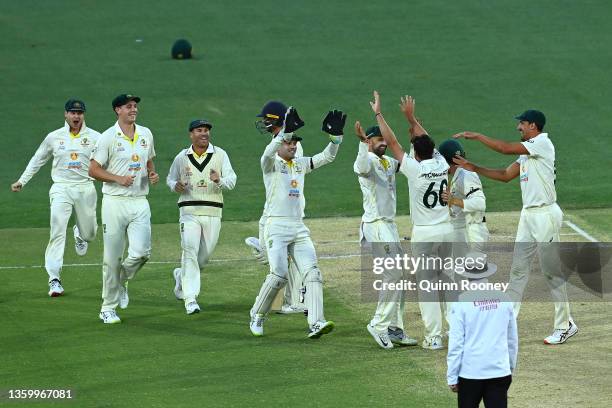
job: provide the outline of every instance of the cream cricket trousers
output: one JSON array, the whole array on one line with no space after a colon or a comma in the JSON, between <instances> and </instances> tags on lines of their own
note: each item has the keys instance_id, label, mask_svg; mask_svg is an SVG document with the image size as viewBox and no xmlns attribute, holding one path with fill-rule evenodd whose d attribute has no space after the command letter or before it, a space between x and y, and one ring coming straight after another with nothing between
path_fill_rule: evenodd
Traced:
<instances>
[{"instance_id":1,"label":"cream cricket trousers","mask_svg":"<svg viewBox=\"0 0 612 408\"><path fill-rule=\"evenodd\" d=\"M182 252L181 271L181 282L185 304L196 300L200 292L201 282L200 273L201 269L208 261L217 244L221 226L221 217L213 216L184 214L180 216L180 231Z\"/></svg>"},{"instance_id":2,"label":"cream cricket trousers","mask_svg":"<svg viewBox=\"0 0 612 408\"><path fill-rule=\"evenodd\" d=\"M49 276L49 282L54 279L60 280L60 275L63 264L63 259L65 247L67 225L74 209L76 222L81 238L86 241L91 241L95 238L97 230L96 210L97 200L97 194L93 182L88 182L83 184L54 183L49 191L50 203L50 239L45 254L45 267Z\"/></svg>"},{"instance_id":3,"label":"cream cricket trousers","mask_svg":"<svg viewBox=\"0 0 612 408\"><path fill-rule=\"evenodd\" d=\"M392 257L403 252L400 243L399 234L395 223L390 221L379 220L372 222L361 222L360 235L360 241L375 244L372 246L373 252L372 257ZM386 333L390 326L404 330L403 319L405 307L404 298L405 293L402 291L381 291L379 294L379 299L375 313L370 323L378 333ZM385 269L382 275L383 283L398 282L403 278L403 274L401 270L393 269L391 270ZM389 253L380 253L384 245L389 245Z\"/></svg>"},{"instance_id":4,"label":"cream cricket trousers","mask_svg":"<svg viewBox=\"0 0 612 408\"><path fill-rule=\"evenodd\" d=\"M301 278L301 274L297 269L295 263L290 256L288 259L288 269L287 282L283 292L283 302L282 306L288 307L293 306L300 306L302 293L301 292L303 285ZM260 245L263 251L266 251L266 247L264 233L267 217L261 216L259 222L259 239Z\"/></svg>"},{"instance_id":5,"label":"cream cricket trousers","mask_svg":"<svg viewBox=\"0 0 612 408\"><path fill-rule=\"evenodd\" d=\"M513 299L517 299L514 304L515 315L518 316L520 309L522 296L528 281L531 263L535 254L538 254L541 269L548 285L555 306L554 329L569 329L570 309L566 289L566 280L562 273L559 250L560 234L563 215L562 211L556 203L547 206L532 208L524 208L521 212L515 243L513 258L510 274L510 285L508 290Z\"/></svg>"},{"instance_id":6,"label":"cream cricket trousers","mask_svg":"<svg viewBox=\"0 0 612 408\"><path fill-rule=\"evenodd\" d=\"M413 225L411 240L412 257L439 257L443 260L452 256L453 225L449 222L427 226ZM419 289L419 306L425 330L425 338L442 335L443 324L441 307L445 308L445 315L448 316L448 310L452 304L441 301L439 291L435 290L428 292ZM444 279L446 275L441 270L433 269L419 268L416 273L417 275L417 286L422 280L427 280L431 282L437 282Z\"/></svg>"},{"instance_id":7,"label":"cream cricket trousers","mask_svg":"<svg viewBox=\"0 0 612 408\"><path fill-rule=\"evenodd\" d=\"M151 214L149 204L145 196L139 197L128 197L104 195L102 202L102 217L104 244L103 269L103 287L102 294L103 302L101 311L112 311L118 306L123 284L134 277L151 256L151 227L150 220ZM126 237L128 242L128 256L123 260L126 243Z\"/></svg>"}]
</instances>

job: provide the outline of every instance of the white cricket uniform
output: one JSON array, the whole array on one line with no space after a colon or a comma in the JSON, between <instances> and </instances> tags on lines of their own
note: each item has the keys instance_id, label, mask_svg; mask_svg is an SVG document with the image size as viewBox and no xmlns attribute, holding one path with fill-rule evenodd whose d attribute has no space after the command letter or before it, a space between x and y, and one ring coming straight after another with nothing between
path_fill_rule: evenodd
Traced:
<instances>
[{"instance_id":1,"label":"white cricket uniform","mask_svg":"<svg viewBox=\"0 0 612 408\"><path fill-rule=\"evenodd\" d=\"M196 300L199 294L201 285L200 270L208 261L217 244L221 226L222 210L224 201L222 191L233 189L236 183L237 177L232 167L227 153L222 149L209 143L208 149L200 157L195 153L192 146L183 150L175 157L167 177L167 184L172 192L179 181L187 184L186 189L180 195L178 201L180 215L179 219L182 251L181 272L181 283L185 304ZM210 180L210 172L213 168L221 176L218 184Z\"/></svg>"},{"instance_id":2,"label":"white cricket uniform","mask_svg":"<svg viewBox=\"0 0 612 408\"><path fill-rule=\"evenodd\" d=\"M301 291L303 284L301 280L300 272L298 271L294 261L289 256L288 263L288 279L287 284L284 289L282 306L286 307L297 306L301 303ZM258 237L262 251L266 251L266 247L264 243L264 233L267 217L263 214L260 218L259 223ZM296 145L296 149L295 158L302 157L304 154L302 144L298 141Z\"/></svg>"},{"instance_id":3,"label":"white cricket uniform","mask_svg":"<svg viewBox=\"0 0 612 408\"><path fill-rule=\"evenodd\" d=\"M486 207L486 199L480 179L476 173L461 168L457 168L451 179L450 187L450 191L453 196L463 200L464 207L454 206L450 207L451 222L454 229L454 249L462 244L457 243L467 243L467 247L459 250L463 254L458 255L463 257L468 250L472 250L480 252L484 252L484 244L488 242L489 232L486 223L485 213Z\"/></svg>"},{"instance_id":4,"label":"white cricket uniform","mask_svg":"<svg viewBox=\"0 0 612 408\"><path fill-rule=\"evenodd\" d=\"M451 256L451 243L453 239L453 229L448 208L441 200L441 194L447 187L449 166L441 155L435 150L432 159L418 161L405 153L400 166L400 172L408 178L408 184L410 199L410 212L413 224L411 242L413 257L424 256L439 257L443 259ZM419 292L419 305L425 328L425 337L442 336L442 316L438 291L433 291L429 293ZM419 269L416 276L419 281L424 280L437 281L444 275L438 270L431 270Z\"/></svg>"},{"instance_id":5,"label":"white cricket uniform","mask_svg":"<svg viewBox=\"0 0 612 408\"><path fill-rule=\"evenodd\" d=\"M391 157L384 155L380 157L368 150L368 144L360 141L357 157L353 167L354 171L357 175L362 193L364 211L360 228L360 242L373 243L373 257L392 256L402 253L398 230L395 223L396 205L396 186L395 175L399 170L399 162ZM375 313L370 323L376 331L386 333L389 327L396 327L403 330L403 320L404 304L403 291L381 291ZM385 282L398 282L403 277L400 270L386 270L382 277ZM381 243L394 243L393 248L389 247L390 254L378 253L382 248Z\"/></svg>"},{"instance_id":6,"label":"white cricket uniform","mask_svg":"<svg viewBox=\"0 0 612 408\"><path fill-rule=\"evenodd\" d=\"M569 328L570 310L566 290L566 282L561 272L559 249L560 235L563 214L556 202L555 176L555 149L546 132L539 135L522 143L528 151L529 155L520 155L516 162L520 165L520 181L523 205L515 241L515 248L510 275L510 285L509 289L517 299L521 299L523 292L528 280L530 265L534 255L538 254L542 271L550 288L555 307L554 329L565 329ZM517 317L520 309L520 301L515 301L515 313Z\"/></svg>"},{"instance_id":7,"label":"white cricket uniform","mask_svg":"<svg viewBox=\"0 0 612 408\"><path fill-rule=\"evenodd\" d=\"M103 133L92 153L91 159L94 160L110 173L121 176L135 176L133 184L127 187L111 182L103 182L102 218L104 242L102 307L101 311L112 311L118 306L122 285L128 280L132 279L151 256L151 214L149 204L146 197L149 191L148 171L146 165L149 160L155 157L153 134L148 128L135 124L135 134L133 140L124 135L118 123ZM127 257L121 262L124 254L126 233L129 245Z\"/></svg>"},{"instance_id":8,"label":"white cricket uniform","mask_svg":"<svg viewBox=\"0 0 612 408\"><path fill-rule=\"evenodd\" d=\"M283 141L282 132L270 141L264 152L261 162L266 192L266 201L263 214L266 219L263 245L266 245L270 267L270 273L266 278L251 310L251 314L266 314L270 309L272 301L280 289L287 284L288 266L287 258L290 254L302 276L306 287L305 304L308 314L308 323L312 326L318 321L324 321L322 276L317 264L316 252L310 237L310 232L303 222L305 204L304 193L304 183L306 174L334 160L339 146L331 143L320 153L312 157L299 157L287 162L276 154Z\"/></svg>"},{"instance_id":9,"label":"white cricket uniform","mask_svg":"<svg viewBox=\"0 0 612 408\"><path fill-rule=\"evenodd\" d=\"M96 211L97 195L92 179L88 174L90 153L101 134L89 128L83 122L79 135L71 135L69 125L65 122L63 127L52 132L47 135L28 164L19 181L24 187L43 165L53 158L51 174L54 183L49 192L51 208L50 215L50 239L45 254L45 267L49 276L49 281L56 279L60 281L60 274L62 270L66 236L66 230L73 208L75 212L76 222L81 238L86 241L92 241L95 237L97 229Z\"/></svg>"}]
</instances>

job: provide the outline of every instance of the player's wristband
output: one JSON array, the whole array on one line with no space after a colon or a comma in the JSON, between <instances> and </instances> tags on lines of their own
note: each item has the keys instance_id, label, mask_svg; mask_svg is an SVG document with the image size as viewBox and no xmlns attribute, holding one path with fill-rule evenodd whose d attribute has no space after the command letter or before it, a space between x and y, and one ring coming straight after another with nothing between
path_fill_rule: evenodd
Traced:
<instances>
[{"instance_id":1,"label":"player's wristband","mask_svg":"<svg viewBox=\"0 0 612 408\"><path fill-rule=\"evenodd\" d=\"M343 139L343 135L337 135L339 136L331 135L329 137L331 142L334 144L338 145L342 143Z\"/></svg>"}]
</instances>

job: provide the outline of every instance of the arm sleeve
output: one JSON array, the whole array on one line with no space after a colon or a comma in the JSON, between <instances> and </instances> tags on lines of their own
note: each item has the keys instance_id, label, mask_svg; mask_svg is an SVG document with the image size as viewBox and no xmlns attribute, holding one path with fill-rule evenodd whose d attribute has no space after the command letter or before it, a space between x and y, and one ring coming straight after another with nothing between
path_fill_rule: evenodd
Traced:
<instances>
[{"instance_id":1,"label":"arm sleeve","mask_svg":"<svg viewBox=\"0 0 612 408\"><path fill-rule=\"evenodd\" d=\"M337 154L339 148L339 144L329 143L325 149L322 152L315 155L311 158L311 166L308 166L308 172L318 168L330 163L334 161Z\"/></svg>"},{"instance_id":2,"label":"arm sleeve","mask_svg":"<svg viewBox=\"0 0 612 408\"><path fill-rule=\"evenodd\" d=\"M180 159L184 152L178 154L173 161L166 179L166 183L170 189L170 190L174 192L175 187L180 179Z\"/></svg>"},{"instance_id":3,"label":"arm sleeve","mask_svg":"<svg viewBox=\"0 0 612 408\"><path fill-rule=\"evenodd\" d=\"M154 138L151 132L150 134L150 142L148 152L148 159L151 160L155 158L156 156L156 154L154 146Z\"/></svg>"},{"instance_id":4,"label":"arm sleeve","mask_svg":"<svg viewBox=\"0 0 612 408\"><path fill-rule=\"evenodd\" d=\"M478 211L482 212L486 212L486 198L483 191L481 181L476 173L468 172L464 180L464 192L465 198L463 199L464 211L470 212L474 212Z\"/></svg>"},{"instance_id":5,"label":"arm sleeve","mask_svg":"<svg viewBox=\"0 0 612 408\"><path fill-rule=\"evenodd\" d=\"M41 167L45 165L53 155L53 151L52 142L48 135L43 141L36 151L34 155L29 162L26 168L20 177L18 181L24 186L28 183L35 174L39 171Z\"/></svg>"},{"instance_id":6,"label":"arm sleeve","mask_svg":"<svg viewBox=\"0 0 612 408\"><path fill-rule=\"evenodd\" d=\"M450 326L447 360L447 385L458 384L458 377L460 372L463 353L465 331L464 328L463 313L460 303L454 303L451 307L449 326Z\"/></svg>"},{"instance_id":7,"label":"arm sleeve","mask_svg":"<svg viewBox=\"0 0 612 408\"><path fill-rule=\"evenodd\" d=\"M261 158L261 167L264 174L269 173L273 171L276 158L276 154L280 147L282 143L283 138L278 135L271 140L271 142L267 145Z\"/></svg>"},{"instance_id":8,"label":"arm sleeve","mask_svg":"<svg viewBox=\"0 0 612 408\"><path fill-rule=\"evenodd\" d=\"M400 166L399 171L407 177L410 177L410 175L415 176L417 175L419 163L416 160L405 153Z\"/></svg>"},{"instance_id":9,"label":"arm sleeve","mask_svg":"<svg viewBox=\"0 0 612 408\"><path fill-rule=\"evenodd\" d=\"M508 327L508 345L509 359L510 369L512 373L516 367L518 352L518 341L517 324L512 305L513 304L509 303L509 313L510 315Z\"/></svg>"},{"instance_id":10,"label":"arm sleeve","mask_svg":"<svg viewBox=\"0 0 612 408\"><path fill-rule=\"evenodd\" d=\"M232 190L235 186L237 180L237 176L234 171L231 165L228 155L224 152L223 165L222 163L221 175L219 185L222 189L227 190Z\"/></svg>"},{"instance_id":11,"label":"arm sleeve","mask_svg":"<svg viewBox=\"0 0 612 408\"><path fill-rule=\"evenodd\" d=\"M359 142L358 154L356 160L354 164L354 172L359 175L368 175L371 170L371 164L368 153L368 145L362 142Z\"/></svg>"},{"instance_id":12,"label":"arm sleeve","mask_svg":"<svg viewBox=\"0 0 612 408\"><path fill-rule=\"evenodd\" d=\"M90 160L95 160L102 167L106 168L108 163L109 157L109 152L111 139L103 134L98 141L92 152Z\"/></svg>"}]
</instances>

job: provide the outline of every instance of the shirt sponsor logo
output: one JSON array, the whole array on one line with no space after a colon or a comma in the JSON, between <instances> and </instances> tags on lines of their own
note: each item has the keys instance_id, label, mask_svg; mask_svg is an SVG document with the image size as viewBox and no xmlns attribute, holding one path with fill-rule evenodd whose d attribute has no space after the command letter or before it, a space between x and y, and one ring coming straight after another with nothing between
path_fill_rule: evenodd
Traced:
<instances>
[{"instance_id":1,"label":"shirt sponsor logo","mask_svg":"<svg viewBox=\"0 0 612 408\"><path fill-rule=\"evenodd\" d=\"M299 198L300 194L300 190L298 189L290 189L288 195L290 197L292 197Z\"/></svg>"},{"instance_id":2,"label":"shirt sponsor logo","mask_svg":"<svg viewBox=\"0 0 612 408\"><path fill-rule=\"evenodd\" d=\"M293 181L292 179L290 184L292 188L297 188L298 184L298 181L294 179Z\"/></svg>"},{"instance_id":3,"label":"shirt sponsor logo","mask_svg":"<svg viewBox=\"0 0 612 408\"><path fill-rule=\"evenodd\" d=\"M139 163L140 158L137 154L133 154L131 157L133 163L130 164L128 170L131 171L137 172L141 170L141 166L140 161Z\"/></svg>"},{"instance_id":4,"label":"shirt sponsor logo","mask_svg":"<svg viewBox=\"0 0 612 408\"><path fill-rule=\"evenodd\" d=\"M70 154L70 158L73 160L77 160L78 156L79 155L75 152L73 152Z\"/></svg>"},{"instance_id":5,"label":"shirt sponsor logo","mask_svg":"<svg viewBox=\"0 0 612 408\"><path fill-rule=\"evenodd\" d=\"M430 179L435 178L446 177L448 172L446 169L444 172L438 173L434 172L424 173L419 176L421 178L425 178Z\"/></svg>"},{"instance_id":6,"label":"shirt sponsor logo","mask_svg":"<svg viewBox=\"0 0 612 408\"><path fill-rule=\"evenodd\" d=\"M64 142L65 141L61 140L60 139L58 149L61 150L65 150L65 147Z\"/></svg>"}]
</instances>

